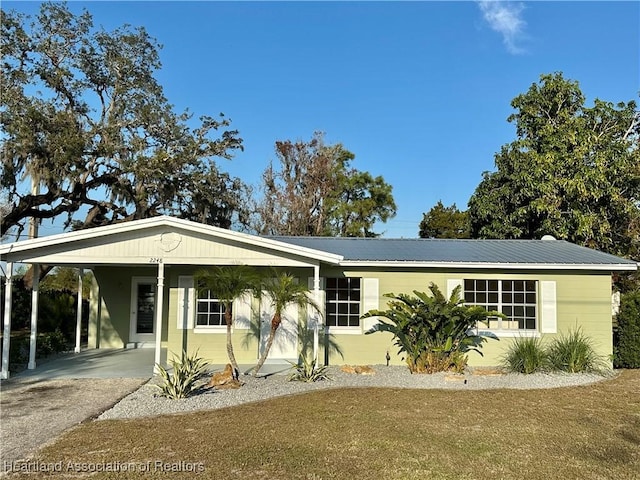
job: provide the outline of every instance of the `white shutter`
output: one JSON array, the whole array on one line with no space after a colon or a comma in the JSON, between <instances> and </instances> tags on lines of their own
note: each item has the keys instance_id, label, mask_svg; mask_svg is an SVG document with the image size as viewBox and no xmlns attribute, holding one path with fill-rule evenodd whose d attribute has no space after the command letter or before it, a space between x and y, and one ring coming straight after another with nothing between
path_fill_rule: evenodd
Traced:
<instances>
[{"instance_id":1,"label":"white shutter","mask_svg":"<svg viewBox=\"0 0 640 480\"><path fill-rule=\"evenodd\" d=\"M319 277L319 283L320 281L319 290L319 298L317 299L318 307L320 307L320 311L321 315L319 317L317 312L313 307L308 307L307 316L308 319L314 319L318 317L319 324L323 324L323 319L325 312L325 277ZM308 277L308 287L310 291L310 295L313 300L316 301L315 294L314 277Z\"/></svg>"},{"instance_id":2,"label":"white shutter","mask_svg":"<svg viewBox=\"0 0 640 480\"><path fill-rule=\"evenodd\" d=\"M447 282L447 294L446 292L447 301L451 296L451 295L456 287L460 286L461 287L460 294L461 299L464 300L464 294L463 279L448 279Z\"/></svg>"},{"instance_id":3,"label":"white shutter","mask_svg":"<svg viewBox=\"0 0 640 480\"><path fill-rule=\"evenodd\" d=\"M379 309L379 280L376 278L364 278L362 284L363 293L361 292L363 296L362 304L363 308L362 314L363 314L371 310L375 310ZM363 327L365 332L374 327L378 322L378 317L371 317L364 319Z\"/></svg>"},{"instance_id":4,"label":"white shutter","mask_svg":"<svg viewBox=\"0 0 640 480\"><path fill-rule=\"evenodd\" d=\"M251 293L245 293L242 297L235 299L233 304L234 326L235 329L248 329L250 328L252 312L252 299L253 297Z\"/></svg>"},{"instance_id":5,"label":"white shutter","mask_svg":"<svg viewBox=\"0 0 640 480\"><path fill-rule=\"evenodd\" d=\"M557 333L557 328L556 296L556 281L540 281L541 313L541 333Z\"/></svg>"},{"instance_id":6,"label":"white shutter","mask_svg":"<svg viewBox=\"0 0 640 480\"><path fill-rule=\"evenodd\" d=\"M177 320L177 329L192 329L194 324L195 300L195 295L194 280L192 276L178 276L178 283Z\"/></svg>"}]
</instances>

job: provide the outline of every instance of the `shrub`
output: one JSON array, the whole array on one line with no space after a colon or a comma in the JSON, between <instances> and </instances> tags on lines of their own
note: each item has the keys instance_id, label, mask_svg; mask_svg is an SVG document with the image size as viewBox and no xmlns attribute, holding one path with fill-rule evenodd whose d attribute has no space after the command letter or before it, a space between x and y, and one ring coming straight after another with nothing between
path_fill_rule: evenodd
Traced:
<instances>
[{"instance_id":1,"label":"shrub","mask_svg":"<svg viewBox=\"0 0 640 480\"><path fill-rule=\"evenodd\" d=\"M620 305L620 310L617 316L617 328L614 337L614 364L616 368L640 368L640 291L635 291L622 295Z\"/></svg>"},{"instance_id":2,"label":"shrub","mask_svg":"<svg viewBox=\"0 0 640 480\"><path fill-rule=\"evenodd\" d=\"M203 359L198 357L196 352L192 356L188 356L184 352L181 360L174 357L170 362L173 370L172 375L165 368L158 364L156 364L157 369L162 381L159 385L154 386L160 390L161 395L171 399L179 399L189 397L196 391L198 387L196 381L205 373L206 367L206 363Z\"/></svg>"},{"instance_id":3,"label":"shrub","mask_svg":"<svg viewBox=\"0 0 640 480\"><path fill-rule=\"evenodd\" d=\"M39 335L36 344L37 357L45 357L54 354L64 352L68 350L68 345L65 336L58 327L54 332L48 332Z\"/></svg>"},{"instance_id":4,"label":"shrub","mask_svg":"<svg viewBox=\"0 0 640 480\"><path fill-rule=\"evenodd\" d=\"M554 370L562 371L570 373L602 373L608 369L608 365L604 358L596 353L591 340L583 334L581 327L575 330L569 331L566 335L562 335L554 339L549 345L547 352L550 366Z\"/></svg>"},{"instance_id":5,"label":"shrub","mask_svg":"<svg viewBox=\"0 0 640 480\"><path fill-rule=\"evenodd\" d=\"M309 383L331 379L328 375L328 366L317 366L315 361L310 361L303 357L301 361L297 364L290 362L292 365L292 372L287 379L290 381L299 381Z\"/></svg>"},{"instance_id":6,"label":"shrub","mask_svg":"<svg viewBox=\"0 0 640 480\"><path fill-rule=\"evenodd\" d=\"M509 347L502 360L502 364L505 369L510 372L529 374L544 371L548 369L548 356L543 346L540 338L530 337L517 337Z\"/></svg>"},{"instance_id":7,"label":"shrub","mask_svg":"<svg viewBox=\"0 0 640 480\"><path fill-rule=\"evenodd\" d=\"M361 318L376 316L381 317L378 324L365 333L369 334L381 331L393 333L395 343L399 348L399 353L406 353L408 367L412 373L432 373L442 371L454 371L461 372L465 368L467 360L467 352L472 350L482 354L480 350L482 343L486 341L485 337L474 334L472 329L480 322L485 322L488 317L503 316L500 312L490 312L479 306L465 306L460 296L461 287L456 287L448 300L436 285L431 283L429 287L431 295L423 292L413 291L414 295L401 294L397 295L390 293L383 296L393 299L389 302L389 310L372 310L364 314Z\"/></svg>"}]
</instances>

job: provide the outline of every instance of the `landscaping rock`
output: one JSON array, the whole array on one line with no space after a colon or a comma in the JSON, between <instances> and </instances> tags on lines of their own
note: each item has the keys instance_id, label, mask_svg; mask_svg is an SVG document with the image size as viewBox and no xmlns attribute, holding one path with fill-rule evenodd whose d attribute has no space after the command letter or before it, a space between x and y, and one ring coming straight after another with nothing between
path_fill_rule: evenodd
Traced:
<instances>
[{"instance_id":1,"label":"landscaping rock","mask_svg":"<svg viewBox=\"0 0 640 480\"><path fill-rule=\"evenodd\" d=\"M345 373L351 374L366 375L373 375L377 372L370 366L357 366L345 365L341 367L341 371Z\"/></svg>"},{"instance_id":2,"label":"landscaping rock","mask_svg":"<svg viewBox=\"0 0 640 480\"><path fill-rule=\"evenodd\" d=\"M207 386L209 388L219 388L224 385L230 383L235 380L233 368L231 364L227 364L222 372L217 372L213 374ZM239 388L238 386L234 388Z\"/></svg>"}]
</instances>

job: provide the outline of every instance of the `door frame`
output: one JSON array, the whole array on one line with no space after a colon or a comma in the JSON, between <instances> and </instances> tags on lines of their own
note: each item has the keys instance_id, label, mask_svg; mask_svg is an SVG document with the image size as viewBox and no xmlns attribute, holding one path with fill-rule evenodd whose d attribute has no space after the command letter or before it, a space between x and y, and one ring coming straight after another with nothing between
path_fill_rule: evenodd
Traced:
<instances>
[{"instance_id":1,"label":"door frame","mask_svg":"<svg viewBox=\"0 0 640 480\"><path fill-rule=\"evenodd\" d=\"M158 305L158 289L156 277L142 276L133 276L131 279L130 317L129 343L135 343L137 347L154 347L156 338L156 317ZM155 289L154 298L153 333L137 333L137 320L138 298L138 285L152 285Z\"/></svg>"}]
</instances>

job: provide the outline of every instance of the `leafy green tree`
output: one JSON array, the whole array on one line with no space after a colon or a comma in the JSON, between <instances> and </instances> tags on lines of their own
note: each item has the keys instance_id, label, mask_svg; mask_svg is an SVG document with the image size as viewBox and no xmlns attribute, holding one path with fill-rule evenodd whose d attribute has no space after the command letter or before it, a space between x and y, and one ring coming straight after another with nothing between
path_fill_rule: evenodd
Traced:
<instances>
[{"instance_id":1,"label":"leafy green tree","mask_svg":"<svg viewBox=\"0 0 640 480\"><path fill-rule=\"evenodd\" d=\"M614 332L614 366L617 368L640 368L640 291L635 291L626 293L621 296L620 310L616 317L617 327Z\"/></svg>"},{"instance_id":2,"label":"leafy green tree","mask_svg":"<svg viewBox=\"0 0 640 480\"><path fill-rule=\"evenodd\" d=\"M309 142L278 141L275 146L277 158L280 165L279 170L271 164L264 172L262 182L263 197L255 208L257 213L253 228L261 234L288 235L370 237L379 236L372 230L376 221L385 222L396 214L396 206L392 194L392 187L380 176L374 177L370 173L359 171L349 166L356 156L339 144L326 146L323 134L316 132Z\"/></svg>"},{"instance_id":3,"label":"leafy green tree","mask_svg":"<svg viewBox=\"0 0 640 480\"><path fill-rule=\"evenodd\" d=\"M483 179L469 201L471 231L473 238L540 238L546 234L617 255L637 258L640 253L640 153L638 146L640 119L635 102L613 104L596 99L592 107L585 106L585 98L576 82L564 78L561 73L541 75L540 82L531 86L527 92L516 97L511 104L516 111L507 120L515 123L517 139L501 148L495 157L497 171L483 173Z\"/></svg>"},{"instance_id":4,"label":"leafy green tree","mask_svg":"<svg viewBox=\"0 0 640 480\"><path fill-rule=\"evenodd\" d=\"M432 282L429 287L430 295L424 292L414 291L413 295L388 293L383 296L390 298L387 310L371 310L360 318L379 317L379 323L365 333L370 334L377 332L390 332L394 337L395 343L399 348L399 353L405 353L408 366L412 373L429 373L452 370L456 372L462 372L467 364L467 352L475 351L481 354L482 343L486 341L485 337L472 333L479 323L486 323L488 317L504 316L500 312L486 310L479 306L465 306L460 296L461 286L456 287L448 300L436 285Z\"/></svg>"},{"instance_id":5,"label":"leafy green tree","mask_svg":"<svg viewBox=\"0 0 640 480\"><path fill-rule=\"evenodd\" d=\"M78 269L67 267L54 267L44 278L39 287L42 293L53 292L65 292L76 293L78 290ZM84 299L89 299L90 289L93 273L88 270L83 272L82 295Z\"/></svg>"},{"instance_id":6,"label":"leafy green tree","mask_svg":"<svg viewBox=\"0 0 640 480\"><path fill-rule=\"evenodd\" d=\"M43 3L39 14L33 17L2 10L0 44L2 51L0 114L2 170L0 174L0 188L9 195L10 209L0 220L0 234L12 229L21 231L27 218L51 219L63 216L67 225L82 228L166 213L228 228L243 212L243 183L218 170L215 158L231 158L232 152L243 147L237 131L228 129L230 121L221 114L219 118L201 117L197 123L188 112L175 114L154 74L160 68L159 45L143 28L121 27L111 31L96 28L88 11L76 16L62 3Z\"/></svg>"},{"instance_id":7,"label":"leafy green tree","mask_svg":"<svg viewBox=\"0 0 640 480\"><path fill-rule=\"evenodd\" d=\"M194 278L199 290L209 290L212 294L224 307L224 315L226 326L226 347L229 360L236 373L239 369L234 353L232 338L233 315L232 308L234 300L238 299L260 287L259 284L259 277L254 269L245 265L238 265L236 266L215 266L207 270L201 270L197 272Z\"/></svg>"},{"instance_id":8,"label":"leafy green tree","mask_svg":"<svg viewBox=\"0 0 640 480\"><path fill-rule=\"evenodd\" d=\"M470 238L470 229L468 212L464 211L459 211L455 203L448 207L443 206L442 201L438 201L438 203L427 212L423 214L423 218L419 226L419 238Z\"/></svg>"},{"instance_id":9,"label":"leafy green tree","mask_svg":"<svg viewBox=\"0 0 640 480\"><path fill-rule=\"evenodd\" d=\"M294 276L286 272L278 272L270 269L263 278L260 293L261 298L267 301L273 309L273 314L270 326L269 335L262 353L256 365L252 370L254 377L259 372L267 358L279 328L282 322L282 316L287 307L295 305L301 310L306 310L310 307L320 313L320 308L311 297L309 290L306 285L300 284Z\"/></svg>"}]
</instances>

